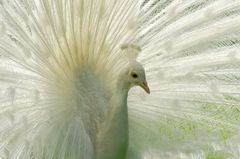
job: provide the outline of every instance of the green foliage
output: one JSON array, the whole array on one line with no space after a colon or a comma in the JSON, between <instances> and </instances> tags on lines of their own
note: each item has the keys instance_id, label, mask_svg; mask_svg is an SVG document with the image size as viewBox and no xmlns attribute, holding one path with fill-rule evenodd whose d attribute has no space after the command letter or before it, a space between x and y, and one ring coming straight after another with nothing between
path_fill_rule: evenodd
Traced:
<instances>
[{"instance_id":1,"label":"green foliage","mask_svg":"<svg viewBox=\"0 0 240 159\"><path fill-rule=\"evenodd\" d=\"M231 157L232 155L230 153L222 151L211 151L207 154L206 159L227 159Z\"/></svg>"}]
</instances>

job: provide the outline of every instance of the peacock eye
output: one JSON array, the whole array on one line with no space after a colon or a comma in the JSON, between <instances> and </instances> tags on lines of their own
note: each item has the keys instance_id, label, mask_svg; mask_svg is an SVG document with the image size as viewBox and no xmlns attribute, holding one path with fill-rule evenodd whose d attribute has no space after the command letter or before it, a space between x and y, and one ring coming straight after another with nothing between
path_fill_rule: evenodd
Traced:
<instances>
[{"instance_id":1,"label":"peacock eye","mask_svg":"<svg viewBox=\"0 0 240 159\"><path fill-rule=\"evenodd\" d=\"M135 78L139 77L138 76L136 73L132 73L132 77Z\"/></svg>"}]
</instances>

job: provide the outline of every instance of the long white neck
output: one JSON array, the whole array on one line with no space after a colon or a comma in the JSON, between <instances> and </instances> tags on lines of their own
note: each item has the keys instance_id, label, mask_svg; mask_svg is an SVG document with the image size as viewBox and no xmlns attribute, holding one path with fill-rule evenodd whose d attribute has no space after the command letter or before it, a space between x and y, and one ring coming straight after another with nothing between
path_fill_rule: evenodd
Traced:
<instances>
[{"instance_id":1,"label":"long white neck","mask_svg":"<svg viewBox=\"0 0 240 159\"><path fill-rule=\"evenodd\" d=\"M121 75L118 81L116 91L112 97L109 103L110 110L109 110L105 121L103 125L102 130L99 134L97 151L96 158L99 159L124 159L127 152L128 146L128 116L127 101L128 93L130 86L128 82L123 79L121 79Z\"/></svg>"}]
</instances>

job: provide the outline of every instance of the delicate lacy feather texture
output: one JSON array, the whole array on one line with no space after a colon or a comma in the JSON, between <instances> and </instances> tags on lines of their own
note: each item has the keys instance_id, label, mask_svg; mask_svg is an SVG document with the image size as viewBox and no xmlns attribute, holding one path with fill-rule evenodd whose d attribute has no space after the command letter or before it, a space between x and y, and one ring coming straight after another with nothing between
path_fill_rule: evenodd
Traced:
<instances>
[{"instance_id":1,"label":"delicate lacy feather texture","mask_svg":"<svg viewBox=\"0 0 240 159\"><path fill-rule=\"evenodd\" d=\"M145 67L149 84L151 89L151 95L145 95L142 90L137 88L129 92L128 100L130 127L129 159L191 159L240 158L240 132L239 128L240 112L239 104L240 100L240 57L239 53L240 29L240 0L235 0L66 0L0 0L0 157L6 159L94 159L94 144L90 143L91 132L97 129L91 120L102 122L102 115L107 109L106 104L115 90L116 77L128 61L120 47L124 44L140 46L141 50L138 59Z\"/></svg>"}]
</instances>

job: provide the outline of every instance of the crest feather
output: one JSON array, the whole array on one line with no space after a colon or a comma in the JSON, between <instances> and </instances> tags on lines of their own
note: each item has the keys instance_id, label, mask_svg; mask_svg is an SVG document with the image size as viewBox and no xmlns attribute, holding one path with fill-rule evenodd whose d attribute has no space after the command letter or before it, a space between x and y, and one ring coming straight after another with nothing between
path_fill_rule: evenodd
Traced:
<instances>
[{"instance_id":1,"label":"crest feather","mask_svg":"<svg viewBox=\"0 0 240 159\"><path fill-rule=\"evenodd\" d=\"M128 43L126 44L122 44L121 46L121 50L125 52L125 54L129 61L134 61L136 60L138 56L141 51L141 47L137 45L133 44L128 44Z\"/></svg>"}]
</instances>

